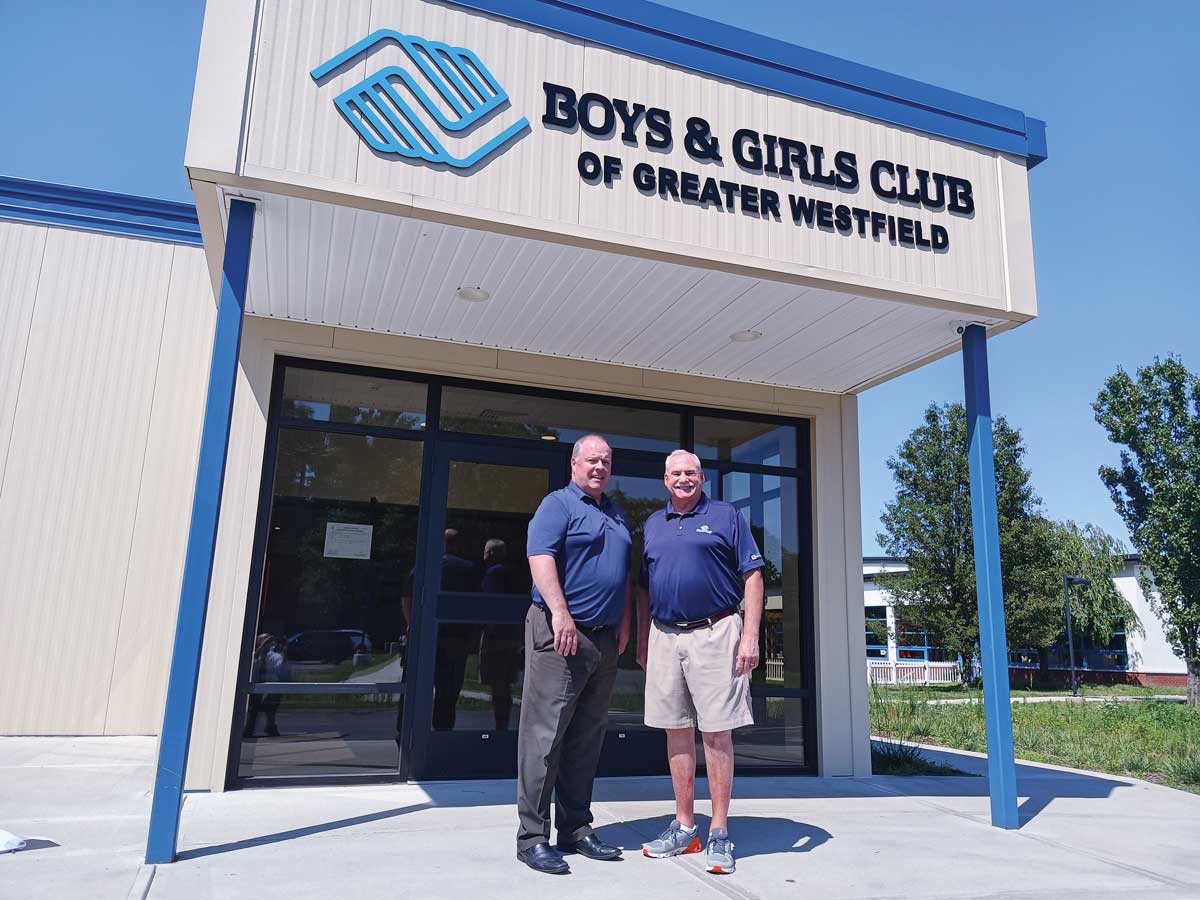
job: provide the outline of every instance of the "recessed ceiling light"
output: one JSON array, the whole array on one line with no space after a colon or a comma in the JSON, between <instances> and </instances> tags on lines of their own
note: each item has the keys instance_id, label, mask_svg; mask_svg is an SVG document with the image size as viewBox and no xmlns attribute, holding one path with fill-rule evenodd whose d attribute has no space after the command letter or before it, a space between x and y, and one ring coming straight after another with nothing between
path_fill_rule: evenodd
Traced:
<instances>
[{"instance_id":1,"label":"recessed ceiling light","mask_svg":"<svg viewBox=\"0 0 1200 900\"><path fill-rule=\"evenodd\" d=\"M478 286L461 286L457 289L456 293L459 298L471 302L482 302L490 299L490 293Z\"/></svg>"},{"instance_id":2,"label":"recessed ceiling light","mask_svg":"<svg viewBox=\"0 0 1200 900\"><path fill-rule=\"evenodd\" d=\"M557 441L558 439L557 435L551 434L541 434L541 439L545 441Z\"/></svg>"},{"instance_id":3,"label":"recessed ceiling light","mask_svg":"<svg viewBox=\"0 0 1200 900\"><path fill-rule=\"evenodd\" d=\"M729 339L735 342L751 342L757 340L763 336L762 332L750 330L743 330L731 334Z\"/></svg>"}]
</instances>

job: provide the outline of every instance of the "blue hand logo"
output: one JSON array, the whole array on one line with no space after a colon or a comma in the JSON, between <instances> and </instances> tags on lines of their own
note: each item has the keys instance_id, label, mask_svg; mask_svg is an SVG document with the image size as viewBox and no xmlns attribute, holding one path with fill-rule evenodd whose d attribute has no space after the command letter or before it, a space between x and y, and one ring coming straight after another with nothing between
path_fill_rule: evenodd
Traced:
<instances>
[{"instance_id":1,"label":"blue hand logo","mask_svg":"<svg viewBox=\"0 0 1200 900\"><path fill-rule=\"evenodd\" d=\"M479 58L472 51L383 28L361 40L310 72L312 79L318 82L380 41L397 42L418 71L414 73L400 66L387 66L336 97L334 104L367 144L378 152L464 169L470 168L512 141L531 127L524 117L466 157L452 156L427 122L429 118L445 132L454 135L469 130L507 102L508 96ZM452 114L432 99L426 88L432 89ZM408 99L399 91L401 86L407 89Z\"/></svg>"}]
</instances>

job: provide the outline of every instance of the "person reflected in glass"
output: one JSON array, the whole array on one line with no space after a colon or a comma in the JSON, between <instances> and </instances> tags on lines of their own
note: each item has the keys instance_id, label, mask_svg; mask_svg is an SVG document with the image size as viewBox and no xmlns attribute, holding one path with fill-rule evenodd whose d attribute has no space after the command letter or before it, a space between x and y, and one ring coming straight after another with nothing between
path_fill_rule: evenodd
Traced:
<instances>
[{"instance_id":1,"label":"person reflected in glass","mask_svg":"<svg viewBox=\"0 0 1200 900\"><path fill-rule=\"evenodd\" d=\"M518 624L493 624L483 625L479 654L480 681L490 688L496 730L508 730L513 703L512 684L518 672L522 654L522 626ZM507 548L504 540L493 538L485 543L483 558L484 573L481 587L483 593L506 594L514 592L510 568L507 561Z\"/></svg>"},{"instance_id":2,"label":"person reflected in glass","mask_svg":"<svg viewBox=\"0 0 1200 900\"><path fill-rule=\"evenodd\" d=\"M287 664L282 643L272 633L262 633L257 636L251 663L251 683L256 684L260 682L276 683L288 680ZM276 720L277 712L282 699L280 694L251 694L248 699L248 709L243 738L254 738L259 714L264 714L266 726L264 734L268 737L280 737Z\"/></svg>"},{"instance_id":3,"label":"person reflected in glass","mask_svg":"<svg viewBox=\"0 0 1200 900\"><path fill-rule=\"evenodd\" d=\"M468 657L478 649L479 627L468 623L443 623L439 625L434 673L434 695L432 717L433 730L444 731L453 730L455 726L458 700L463 687ZM454 528L447 528L444 533L444 551L441 564L441 592L479 592L481 582L479 566L464 557L459 532Z\"/></svg>"}]
</instances>

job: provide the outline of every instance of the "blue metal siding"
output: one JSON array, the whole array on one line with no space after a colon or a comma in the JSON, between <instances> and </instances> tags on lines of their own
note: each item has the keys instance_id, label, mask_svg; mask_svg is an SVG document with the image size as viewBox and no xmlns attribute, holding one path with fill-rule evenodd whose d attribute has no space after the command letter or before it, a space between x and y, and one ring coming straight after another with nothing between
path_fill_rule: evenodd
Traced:
<instances>
[{"instance_id":1,"label":"blue metal siding","mask_svg":"<svg viewBox=\"0 0 1200 900\"><path fill-rule=\"evenodd\" d=\"M236 199L231 202L208 389L175 636L170 669L147 842L146 863L154 864L174 861L211 579L233 407L255 212L254 204Z\"/></svg>"},{"instance_id":2,"label":"blue metal siding","mask_svg":"<svg viewBox=\"0 0 1200 900\"><path fill-rule=\"evenodd\" d=\"M197 246L203 244L195 207L190 204L9 177L0 176L0 219L68 227L89 231L145 238Z\"/></svg>"},{"instance_id":3,"label":"blue metal siding","mask_svg":"<svg viewBox=\"0 0 1200 900\"><path fill-rule=\"evenodd\" d=\"M968 427L968 448L976 581L977 589L992 825L1013 830L1018 827L1018 815L1006 635L999 544L995 470L985 328L973 323L967 327L962 337L965 399Z\"/></svg>"}]
</instances>

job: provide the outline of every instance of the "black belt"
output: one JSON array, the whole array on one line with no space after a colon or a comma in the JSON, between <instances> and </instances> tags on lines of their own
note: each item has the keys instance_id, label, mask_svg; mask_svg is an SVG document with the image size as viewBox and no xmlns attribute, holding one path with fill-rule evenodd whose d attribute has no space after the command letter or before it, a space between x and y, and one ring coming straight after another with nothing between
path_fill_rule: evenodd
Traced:
<instances>
[{"instance_id":1,"label":"black belt","mask_svg":"<svg viewBox=\"0 0 1200 900\"><path fill-rule=\"evenodd\" d=\"M666 622L662 623L674 628L687 631L703 627L709 626L716 622L738 613L738 607L731 607L705 618L682 622Z\"/></svg>"},{"instance_id":2,"label":"black belt","mask_svg":"<svg viewBox=\"0 0 1200 900\"><path fill-rule=\"evenodd\" d=\"M576 631L588 634L596 634L604 632L614 627L611 625L580 625L576 622ZM540 604L536 604L541 608L547 618L548 622L552 619L552 613L547 606L543 606Z\"/></svg>"}]
</instances>

